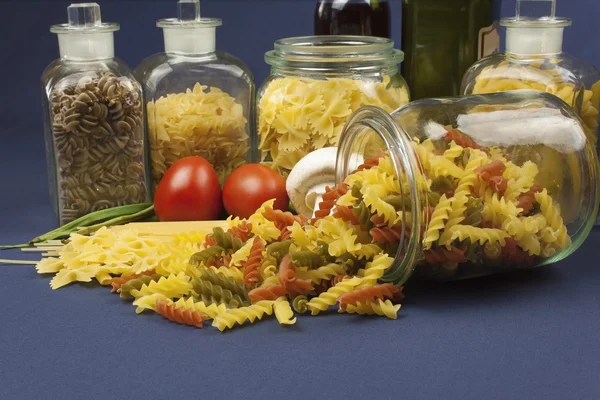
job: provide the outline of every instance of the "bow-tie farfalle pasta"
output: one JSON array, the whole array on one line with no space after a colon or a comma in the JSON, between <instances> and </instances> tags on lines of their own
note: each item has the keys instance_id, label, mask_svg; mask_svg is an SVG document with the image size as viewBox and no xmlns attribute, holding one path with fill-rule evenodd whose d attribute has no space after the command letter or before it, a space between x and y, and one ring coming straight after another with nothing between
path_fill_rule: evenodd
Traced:
<instances>
[{"instance_id":1,"label":"bow-tie farfalle pasta","mask_svg":"<svg viewBox=\"0 0 600 400\"><path fill-rule=\"evenodd\" d=\"M258 133L260 141L261 160L268 162L285 176L301 158L313 150L325 147L338 145L343 127L348 117L361 106L368 105L378 106L389 112L408 103L408 92L403 86L394 87L390 83L391 79L387 76L380 81L364 81L347 78L332 78L323 80L295 77L286 77L274 79L267 84L258 103Z\"/></svg>"}]
</instances>

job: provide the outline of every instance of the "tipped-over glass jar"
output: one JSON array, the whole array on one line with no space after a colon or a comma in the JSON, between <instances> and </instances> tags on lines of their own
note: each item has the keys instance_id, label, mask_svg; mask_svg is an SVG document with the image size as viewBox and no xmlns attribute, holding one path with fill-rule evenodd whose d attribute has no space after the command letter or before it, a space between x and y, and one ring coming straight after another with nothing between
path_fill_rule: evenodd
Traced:
<instances>
[{"instance_id":1,"label":"tipped-over glass jar","mask_svg":"<svg viewBox=\"0 0 600 400\"><path fill-rule=\"evenodd\" d=\"M337 200L337 215L353 215L338 209L349 206L358 218L349 219L359 224L357 237L372 241L396 256L394 264L383 280L403 283L413 274L439 280L460 279L516 269L528 268L556 262L573 253L587 237L594 223L600 191L598 183L598 161L581 119L564 102L549 94L532 91L519 91L437 100L419 100L389 114L378 108L365 106L351 117L342 135L337 158L337 182L345 182L349 194Z\"/></svg>"},{"instance_id":2,"label":"tipped-over glass jar","mask_svg":"<svg viewBox=\"0 0 600 400\"><path fill-rule=\"evenodd\" d=\"M58 34L60 58L52 62L42 74L44 122L51 197L61 225L93 211L114 206L146 202L148 198L146 164L145 159L144 120L141 88L126 65L114 56L113 33L119 29L119 24L102 22L98 5L94 3L71 4L68 8L69 23L51 26L51 32Z\"/></svg>"},{"instance_id":3,"label":"tipped-over glass jar","mask_svg":"<svg viewBox=\"0 0 600 400\"><path fill-rule=\"evenodd\" d=\"M352 36L312 36L283 39L275 42L275 49L266 53L265 60L271 67L271 73L259 91L257 113L261 160L268 162L285 177L298 161L311 151L325 147L337 146L343 126L350 114L361 106L368 105L378 106L390 112L407 103L409 99L408 89L398 70L398 65L403 59L403 53L393 47L393 41L383 38Z\"/></svg>"},{"instance_id":4,"label":"tipped-over glass jar","mask_svg":"<svg viewBox=\"0 0 600 400\"><path fill-rule=\"evenodd\" d=\"M154 189L170 166L179 159L189 156L201 156L213 165L222 183L235 168L254 158L252 151L255 146L253 123L254 84L252 74L243 62L233 56L215 50L215 29L222 24L220 19L200 18L200 5L198 0L179 0L178 5L179 17L157 20L157 26L163 29L165 52L151 56L142 62L136 70L136 75L142 83L145 94L153 185Z\"/></svg>"}]
</instances>

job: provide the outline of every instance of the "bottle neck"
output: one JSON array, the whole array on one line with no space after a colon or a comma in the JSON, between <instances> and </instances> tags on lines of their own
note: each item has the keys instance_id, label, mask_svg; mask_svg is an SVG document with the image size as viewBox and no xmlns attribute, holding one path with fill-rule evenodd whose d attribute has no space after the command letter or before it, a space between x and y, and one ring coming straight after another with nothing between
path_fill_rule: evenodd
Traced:
<instances>
[{"instance_id":1,"label":"bottle neck","mask_svg":"<svg viewBox=\"0 0 600 400\"><path fill-rule=\"evenodd\" d=\"M507 27L506 32L506 52L509 53L522 56L529 55L536 55L557 54L562 52L563 35L564 27L541 28L537 27Z\"/></svg>"},{"instance_id":2,"label":"bottle neck","mask_svg":"<svg viewBox=\"0 0 600 400\"><path fill-rule=\"evenodd\" d=\"M216 45L216 29L213 27L190 27L186 28L163 28L165 52L168 53L193 55L211 53L215 51Z\"/></svg>"},{"instance_id":3,"label":"bottle neck","mask_svg":"<svg viewBox=\"0 0 600 400\"><path fill-rule=\"evenodd\" d=\"M114 32L88 33L71 33L58 34L59 50L61 59L76 61L89 61L114 58Z\"/></svg>"},{"instance_id":4,"label":"bottle neck","mask_svg":"<svg viewBox=\"0 0 600 400\"><path fill-rule=\"evenodd\" d=\"M422 253L421 232L428 226L429 218L425 211L428 205L426 192L417 184L424 178L409 136L394 120L390 115L380 108L369 106L365 106L356 111L349 119L342 134L338 150L336 166L336 184L341 183L368 158L377 155L371 153L373 144L383 142L383 149L388 152L400 181L400 196L409 200L410 207L400 210L405 217L409 211L412 216L411 220L402 217L402 232L409 232L407 236L402 235L396 254L388 254L396 257L393 264L382 280L402 284L408 280L412 274Z\"/></svg>"}]
</instances>

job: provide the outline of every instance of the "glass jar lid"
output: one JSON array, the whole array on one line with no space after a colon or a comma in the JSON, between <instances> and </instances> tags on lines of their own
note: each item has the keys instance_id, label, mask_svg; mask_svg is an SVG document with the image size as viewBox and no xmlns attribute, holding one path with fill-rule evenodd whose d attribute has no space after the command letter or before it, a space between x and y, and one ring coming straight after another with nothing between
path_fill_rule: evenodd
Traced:
<instances>
[{"instance_id":1,"label":"glass jar lid","mask_svg":"<svg viewBox=\"0 0 600 400\"><path fill-rule=\"evenodd\" d=\"M171 18L161 19L157 21L156 26L164 29L175 28L212 28L223 25L221 19L215 18L201 18L200 11L200 4L199 0L178 0L178 18Z\"/></svg>"},{"instance_id":2,"label":"glass jar lid","mask_svg":"<svg viewBox=\"0 0 600 400\"><path fill-rule=\"evenodd\" d=\"M275 42L273 50L268 51L265 55L265 61L270 65L303 68L333 67L337 65L349 68L357 68L375 66L396 66L404 60L404 53L394 48L394 42L390 39L374 37L332 35L330 36L312 36L296 37L281 39Z\"/></svg>"},{"instance_id":3,"label":"glass jar lid","mask_svg":"<svg viewBox=\"0 0 600 400\"><path fill-rule=\"evenodd\" d=\"M517 0L516 5L516 13L515 17L501 19L500 24L507 27L526 28L557 28L566 27L571 25L571 21L569 18L555 17L556 0Z\"/></svg>"},{"instance_id":4,"label":"glass jar lid","mask_svg":"<svg viewBox=\"0 0 600 400\"><path fill-rule=\"evenodd\" d=\"M104 33L118 31L119 29L119 24L113 23L102 22L100 6L96 3L75 3L68 6L67 10L68 14L68 23L52 25L50 29L51 32L59 34L72 33Z\"/></svg>"}]
</instances>

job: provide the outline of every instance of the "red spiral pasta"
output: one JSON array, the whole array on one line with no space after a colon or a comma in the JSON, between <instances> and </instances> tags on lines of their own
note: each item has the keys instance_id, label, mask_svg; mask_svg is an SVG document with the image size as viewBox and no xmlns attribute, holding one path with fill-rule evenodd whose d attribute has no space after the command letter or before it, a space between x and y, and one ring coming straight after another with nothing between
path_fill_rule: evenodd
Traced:
<instances>
[{"instance_id":1,"label":"red spiral pasta","mask_svg":"<svg viewBox=\"0 0 600 400\"><path fill-rule=\"evenodd\" d=\"M216 239L211 235L207 235L203 243L204 248L208 248L216 245L217 243Z\"/></svg>"},{"instance_id":2,"label":"red spiral pasta","mask_svg":"<svg viewBox=\"0 0 600 400\"><path fill-rule=\"evenodd\" d=\"M371 236L375 242L384 243L394 243L399 242L402 237L407 233L403 230L401 225L395 225L391 227L386 226L373 228L369 232Z\"/></svg>"},{"instance_id":3,"label":"red spiral pasta","mask_svg":"<svg viewBox=\"0 0 600 400\"><path fill-rule=\"evenodd\" d=\"M204 264L208 267L214 267L218 268L223 267L229 267L232 258L231 254L226 254L220 258L216 258L210 259Z\"/></svg>"},{"instance_id":4,"label":"red spiral pasta","mask_svg":"<svg viewBox=\"0 0 600 400\"><path fill-rule=\"evenodd\" d=\"M251 231L252 227L251 223L250 223L246 221L242 221L241 223L235 226L230 228L227 232L231 234L233 236L238 238L243 242L245 243L249 238L252 232Z\"/></svg>"},{"instance_id":5,"label":"red spiral pasta","mask_svg":"<svg viewBox=\"0 0 600 400\"><path fill-rule=\"evenodd\" d=\"M334 188L326 187L326 191L323 196L322 200L319 204L319 209L315 213L315 218L323 218L328 216L335 205L336 200L346 193L349 189L345 182L333 187Z\"/></svg>"},{"instance_id":6,"label":"red spiral pasta","mask_svg":"<svg viewBox=\"0 0 600 400\"><path fill-rule=\"evenodd\" d=\"M244 283L247 288L253 288L259 282L258 275L258 271L262 261L264 248L264 244L259 236L255 236L252 244L249 256L244 266Z\"/></svg>"},{"instance_id":7,"label":"red spiral pasta","mask_svg":"<svg viewBox=\"0 0 600 400\"><path fill-rule=\"evenodd\" d=\"M502 177L502 175L506 169L505 165L501 160L497 160L488 164L478 167L475 171L480 180L488 182L493 177Z\"/></svg>"},{"instance_id":8,"label":"red spiral pasta","mask_svg":"<svg viewBox=\"0 0 600 400\"><path fill-rule=\"evenodd\" d=\"M361 225L359 217L353 212L351 207L345 206L340 206L338 205L334 208L332 216L336 218L341 219L352 224L352 225L359 226Z\"/></svg>"},{"instance_id":9,"label":"red spiral pasta","mask_svg":"<svg viewBox=\"0 0 600 400\"><path fill-rule=\"evenodd\" d=\"M359 302L363 304L370 302L375 302L380 299L382 300L391 299L401 290L399 288L390 283L380 284L364 287L344 294L338 298L341 310L345 310L348 304L356 306Z\"/></svg>"},{"instance_id":10,"label":"red spiral pasta","mask_svg":"<svg viewBox=\"0 0 600 400\"><path fill-rule=\"evenodd\" d=\"M352 173L359 171L367 170L379 165L380 159L385 157L388 154L380 148L378 155L364 160L364 162L356 168L356 170Z\"/></svg>"},{"instance_id":11,"label":"red spiral pasta","mask_svg":"<svg viewBox=\"0 0 600 400\"><path fill-rule=\"evenodd\" d=\"M248 297L252 304L262 300L276 300L278 297L286 295L286 289L282 285L278 284L274 284L263 288L256 288L248 292Z\"/></svg>"},{"instance_id":12,"label":"red spiral pasta","mask_svg":"<svg viewBox=\"0 0 600 400\"><path fill-rule=\"evenodd\" d=\"M534 184L529 191L520 195L517 199L517 207L523 209L522 214L526 215L530 212L533 207L537 202L535 197L535 193L542 192L542 187L538 184Z\"/></svg>"},{"instance_id":13,"label":"red spiral pasta","mask_svg":"<svg viewBox=\"0 0 600 400\"><path fill-rule=\"evenodd\" d=\"M266 219L274 223L277 228L281 233L280 240L286 240L290 238L291 233L288 228L294 224L294 222L298 222L300 225L304 225L307 221L306 217L302 215L295 215L288 211L276 210L270 207L266 207L263 215Z\"/></svg>"},{"instance_id":14,"label":"red spiral pasta","mask_svg":"<svg viewBox=\"0 0 600 400\"><path fill-rule=\"evenodd\" d=\"M506 265L517 266L522 266L531 265L535 261L533 256L531 256L518 245L516 241L512 238L506 238L505 241L505 246L501 250L501 257L502 263Z\"/></svg>"},{"instance_id":15,"label":"red spiral pasta","mask_svg":"<svg viewBox=\"0 0 600 400\"><path fill-rule=\"evenodd\" d=\"M384 216L376 214L374 214L371 218L370 220L376 228L378 228L387 227L387 223Z\"/></svg>"},{"instance_id":16,"label":"red spiral pasta","mask_svg":"<svg viewBox=\"0 0 600 400\"><path fill-rule=\"evenodd\" d=\"M199 311L192 309L188 309L180 307L176 307L174 303L172 303L167 300L157 300L156 305L155 312L168 319L173 322L181 324L193 326L199 328L203 328L203 321L205 317Z\"/></svg>"},{"instance_id":17,"label":"red spiral pasta","mask_svg":"<svg viewBox=\"0 0 600 400\"><path fill-rule=\"evenodd\" d=\"M476 149L483 151L489 154L489 150L486 148L479 145L472 139L461 132L455 129L451 129L447 131L447 132L444 138L448 144L453 141L458 145L462 147Z\"/></svg>"},{"instance_id":18,"label":"red spiral pasta","mask_svg":"<svg viewBox=\"0 0 600 400\"><path fill-rule=\"evenodd\" d=\"M314 290L314 288L310 279L300 279L296 278L295 273L296 266L292 260L290 255L285 255L280 262L278 275L280 280L280 282L288 295L293 296L306 294Z\"/></svg>"},{"instance_id":19,"label":"red spiral pasta","mask_svg":"<svg viewBox=\"0 0 600 400\"><path fill-rule=\"evenodd\" d=\"M508 182L504 177L500 176L495 176L490 178L488 183L489 183L490 188L497 193L502 196L506 190Z\"/></svg>"},{"instance_id":20,"label":"red spiral pasta","mask_svg":"<svg viewBox=\"0 0 600 400\"><path fill-rule=\"evenodd\" d=\"M107 282L112 286L111 293L116 293L120 289L122 285L131 280L139 278L140 276L149 275L153 275L155 272L155 270L145 271L140 273L136 273L113 278Z\"/></svg>"},{"instance_id":21,"label":"red spiral pasta","mask_svg":"<svg viewBox=\"0 0 600 400\"><path fill-rule=\"evenodd\" d=\"M445 247L440 247L438 248L424 251L423 255L425 260L428 264L441 264L447 262L454 262L459 263L466 262L465 249L453 247L449 250Z\"/></svg>"}]
</instances>

